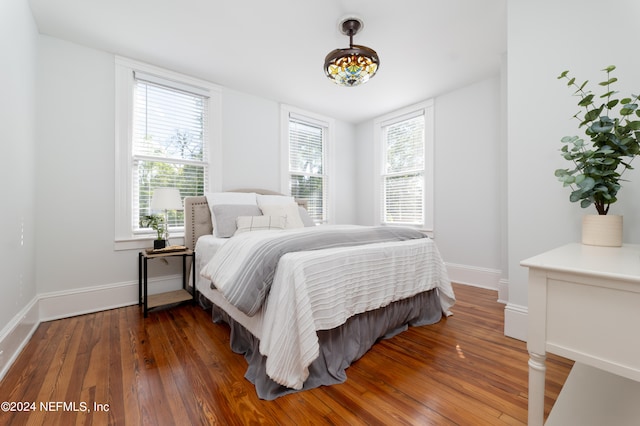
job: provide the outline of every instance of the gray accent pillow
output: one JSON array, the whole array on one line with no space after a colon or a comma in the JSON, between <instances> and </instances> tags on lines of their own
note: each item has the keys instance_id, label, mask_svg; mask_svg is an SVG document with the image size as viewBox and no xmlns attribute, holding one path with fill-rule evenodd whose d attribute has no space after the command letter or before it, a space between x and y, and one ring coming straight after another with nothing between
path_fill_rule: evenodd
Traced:
<instances>
[{"instance_id":1,"label":"gray accent pillow","mask_svg":"<svg viewBox=\"0 0 640 426\"><path fill-rule=\"evenodd\" d=\"M211 206L212 212L215 217L214 236L222 238L228 238L234 235L237 229L236 220L238 216L258 216L263 215L258 205L240 204L221 205L223 204Z\"/></svg>"}]
</instances>

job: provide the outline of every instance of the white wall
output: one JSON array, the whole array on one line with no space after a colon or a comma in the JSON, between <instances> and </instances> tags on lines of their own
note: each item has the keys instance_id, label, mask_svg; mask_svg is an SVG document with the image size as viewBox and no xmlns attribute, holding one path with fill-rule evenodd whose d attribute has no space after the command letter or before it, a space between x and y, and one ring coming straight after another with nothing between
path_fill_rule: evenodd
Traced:
<instances>
[{"instance_id":1,"label":"white wall","mask_svg":"<svg viewBox=\"0 0 640 426\"><path fill-rule=\"evenodd\" d=\"M22 0L3 0L0 5L0 75L3 85L0 101L0 143L2 147L2 164L0 168L0 187L2 235L0 249L0 378L25 337L32 332L33 320L28 318L20 323L17 319L26 315L36 296L35 261L36 234L34 213L36 209L35 194L37 172L34 157L36 149L35 123L36 119L36 74L38 34L27 3Z\"/></svg>"},{"instance_id":2,"label":"white wall","mask_svg":"<svg viewBox=\"0 0 640 426\"><path fill-rule=\"evenodd\" d=\"M227 190L239 188L253 188L257 187L280 191L280 134L279 130L280 116L280 107L277 102L228 89L224 89L222 98L223 112L223 176L222 189Z\"/></svg>"},{"instance_id":3,"label":"white wall","mask_svg":"<svg viewBox=\"0 0 640 426\"><path fill-rule=\"evenodd\" d=\"M450 277L455 281L496 288L502 272L506 267L501 256L501 226L500 202L503 190L500 181L500 168L505 166L500 162L501 136L501 101L500 78L497 76L434 98L435 152L435 202L434 223L435 239L449 270ZM359 124L356 129L357 151L358 222L362 224L373 224L374 218L373 205L377 190L374 185L375 167L372 150L373 136L373 120Z\"/></svg>"},{"instance_id":4,"label":"white wall","mask_svg":"<svg viewBox=\"0 0 640 426\"><path fill-rule=\"evenodd\" d=\"M615 89L626 95L640 93L640 64L635 53L637 42L635 34L640 13L640 3L636 0L614 0L607 2L597 0L531 1L509 1L508 20L508 129L509 289L510 303L515 309L522 308L522 314L506 315L505 333L526 339L522 317L527 312L527 270L518 265L521 260L563 244L580 241L580 223L582 215L595 213L595 209L584 210L568 201L569 193L554 177L554 169L568 166L558 153L561 136L578 134L577 121L569 119L578 110L577 101L563 82L555 78L564 70L570 70L579 81L589 80L593 85L603 80L604 74L599 70L614 63L618 68L614 74L620 79ZM640 171L634 170L627 177L633 182L625 182L619 194L620 201L612 206L612 213L624 214L624 242L640 243ZM598 86L593 86L594 92L601 93Z\"/></svg>"},{"instance_id":5,"label":"white wall","mask_svg":"<svg viewBox=\"0 0 640 426\"><path fill-rule=\"evenodd\" d=\"M357 223L363 225L374 225L375 219L375 207L374 198L378 193L378 188L371 182L375 182L376 170L374 151L374 125L373 120L358 124L356 127L356 151L357 151L355 164L356 172L356 185L358 189L356 194L357 208Z\"/></svg>"},{"instance_id":6,"label":"white wall","mask_svg":"<svg viewBox=\"0 0 640 426\"><path fill-rule=\"evenodd\" d=\"M37 273L38 293L44 293L132 281L137 275L136 257L130 252L113 250L114 230L114 136L114 59L112 55L47 36L40 36L38 112L38 140L37 163L40 175L37 194L40 207L37 212L38 234Z\"/></svg>"},{"instance_id":7,"label":"white wall","mask_svg":"<svg viewBox=\"0 0 640 426\"><path fill-rule=\"evenodd\" d=\"M435 98L435 154L436 164L435 185L435 238L443 258L448 262L464 265L500 270L500 216L498 212L500 202L499 165L500 153L500 100L499 79L497 76Z\"/></svg>"},{"instance_id":8,"label":"white wall","mask_svg":"<svg viewBox=\"0 0 640 426\"><path fill-rule=\"evenodd\" d=\"M333 157L334 163L334 181L332 187L335 193L334 205L332 210L335 216L335 223L340 224L352 224L357 223L357 206L356 202L358 189L356 186L356 178L357 168L356 163L360 153L356 149L356 140L355 125L335 120L335 140Z\"/></svg>"}]
</instances>

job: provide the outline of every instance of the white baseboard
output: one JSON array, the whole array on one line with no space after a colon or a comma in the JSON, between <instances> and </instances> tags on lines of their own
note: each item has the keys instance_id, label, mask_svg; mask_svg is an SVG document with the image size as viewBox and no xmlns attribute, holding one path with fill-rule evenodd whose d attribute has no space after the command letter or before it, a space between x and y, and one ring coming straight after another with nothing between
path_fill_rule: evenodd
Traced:
<instances>
[{"instance_id":1,"label":"white baseboard","mask_svg":"<svg viewBox=\"0 0 640 426\"><path fill-rule=\"evenodd\" d=\"M136 281L39 294L22 310L13 319L0 333L0 381L14 362L41 322L64 318L131 305L138 303L138 281ZM148 286L149 295L182 288L182 275L173 275L149 279Z\"/></svg>"},{"instance_id":2,"label":"white baseboard","mask_svg":"<svg viewBox=\"0 0 640 426\"><path fill-rule=\"evenodd\" d=\"M524 341L527 341L528 329L528 308L524 306L507 303L505 308L504 329L504 334L509 337Z\"/></svg>"},{"instance_id":3,"label":"white baseboard","mask_svg":"<svg viewBox=\"0 0 640 426\"><path fill-rule=\"evenodd\" d=\"M138 303L138 282L134 281L63 291L39 294L40 306L40 321L47 321L127 306ZM175 290L181 288L182 275L173 275L149 279L148 284L148 293L152 294Z\"/></svg>"},{"instance_id":4,"label":"white baseboard","mask_svg":"<svg viewBox=\"0 0 640 426\"><path fill-rule=\"evenodd\" d=\"M47 293L39 295L40 299L40 321L43 322L111 309L134 304L138 302L138 283L122 283L122 284L99 286L88 288L65 291Z\"/></svg>"},{"instance_id":5,"label":"white baseboard","mask_svg":"<svg viewBox=\"0 0 640 426\"><path fill-rule=\"evenodd\" d=\"M499 284L501 277L501 271L493 269L475 267L471 266L450 263L446 263L447 270L451 281L457 283L499 291Z\"/></svg>"},{"instance_id":6,"label":"white baseboard","mask_svg":"<svg viewBox=\"0 0 640 426\"><path fill-rule=\"evenodd\" d=\"M509 300L509 281L505 279L500 279L498 285L498 302L505 304L508 304Z\"/></svg>"},{"instance_id":7,"label":"white baseboard","mask_svg":"<svg viewBox=\"0 0 640 426\"><path fill-rule=\"evenodd\" d=\"M22 309L0 333L0 381L4 376L14 362L37 328L40 323L39 316L38 297L36 296L29 304Z\"/></svg>"}]
</instances>

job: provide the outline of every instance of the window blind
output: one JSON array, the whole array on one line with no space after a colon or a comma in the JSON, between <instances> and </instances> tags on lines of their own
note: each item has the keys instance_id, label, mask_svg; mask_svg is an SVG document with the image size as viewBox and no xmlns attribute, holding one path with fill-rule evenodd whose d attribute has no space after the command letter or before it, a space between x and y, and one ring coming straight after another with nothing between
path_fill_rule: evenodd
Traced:
<instances>
[{"instance_id":1,"label":"window blind","mask_svg":"<svg viewBox=\"0 0 640 426\"><path fill-rule=\"evenodd\" d=\"M181 198L188 196L203 195L208 185L207 118L207 96L195 92L170 81L163 82L158 77L144 79L146 75L135 73L134 85L133 129L132 127L133 203L132 226L134 231L140 231L139 222L140 216L159 212L150 211L151 198L155 189L162 187L174 187L180 190ZM169 211L169 227L174 229L182 227L184 223L183 211Z\"/></svg>"},{"instance_id":2,"label":"window blind","mask_svg":"<svg viewBox=\"0 0 640 426\"><path fill-rule=\"evenodd\" d=\"M416 116L402 117L392 123L385 123L382 128L383 154L382 186L381 190L382 194L381 215L383 223L421 225L424 220L424 184L425 162L424 123L424 113Z\"/></svg>"},{"instance_id":3,"label":"window blind","mask_svg":"<svg viewBox=\"0 0 640 426\"><path fill-rule=\"evenodd\" d=\"M308 200L308 210L311 217L317 222L326 222L326 200L327 178L325 172L325 136L326 128L315 122L298 118L290 115L289 124L289 180L290 192L292 196Z\"/></svg>"}]
</instances>

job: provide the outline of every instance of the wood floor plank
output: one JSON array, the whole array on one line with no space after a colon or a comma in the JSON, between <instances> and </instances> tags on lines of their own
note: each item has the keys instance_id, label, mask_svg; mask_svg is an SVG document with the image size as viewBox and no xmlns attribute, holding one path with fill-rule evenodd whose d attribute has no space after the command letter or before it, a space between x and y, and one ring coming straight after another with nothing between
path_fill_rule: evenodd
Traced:
<instances>
[{"instance_id":1,"label":"wood floor plank","mask_svg":"<svg viewBox=\"0 0 640 426\"><path fill-rule=\"evenodd\" d=\"M143 380L142 376L143 372L138 351L138 335L140 331L137 326L139 313L133 309L129 309L120 315L119 320L120 354L121 358L118 370L122 372L121 380L122 384L121 397L117 397L119 401L122 398L122 408L123 418L117 414L109 417L113 424L120 424L126 420L132 424L137 425L142 423L140 404L140 394L144 392L144 388L141 383ZM114 387L110 390L112 394L118 394L118 389ZM117 400L115 401L110 399L108 404L117 404Z\"/></svg>"},{"instance_id":2,"label":"wood floor plank","mask_svg":"<svg viewBox=\"0 0 640 426\"><path fill-rule=\"evenodd\" d=\"M0 412L0 424L23 425L57 424L132 425L214 424L235 425L257 424L272 425L525 425L527 417L528 356L525 343L503 336L504 305L496 302L497 292L467 286L453 285L459 302L453 307L454 315L431 326L413 327L395 337L380 342L348 369L346 383L292 394L270 401L259 400L252 384L244 378L247 365L243 356L230 351L228 325L211 323L210 312L195 306L185 305L154 311L145 320L138 305L41 324L0 384L0 400L68 405L54 411ZM547 385L545 393L545 416L549 412L572 366L571 361L549 354L547 361ZM71 410L81 403L87 403L88 410Z\"/></svg>"},{"instance_id":3,"label":"wood floor plank","mask_svg":"<svg viewBox=\"0 0 640 426\"><path fill-rule=\"evenodd\" d=\"M49 369L46 373L44 380L34 401L38 402L39 408L33 412L35 415L32 421L36 424L74 424L70 417L74 417L72 403L79 403L78 396L66 406L59 404L67 402L65 396L70 386L78 385L72 380L75 375L84 373L82 367L76 371L75 366L76 357L82 353L80 347L84 336L86 322L76 317L70 319L63 330L52 339L53 343L57 342L57 349ZM46 408L42 410L42 403L46 404ZM88 323L92 322L94 318L89 318Z\"/></svg>"},{"instance_id":4,"label":"wood floor plank","mask_svg":"<svg viewBox=\"0 0 640 426\"><path fill-rule=\"evenodd\" d=\"M126 342L126 334L123 335L122 330L126 329L117 310L111 310L109 313L108 331L109 335L109 339L108 343L109 347L108 371L111 373L108 376L108 391L104 400L100 401L96 398L96 403L107 404L109 409L106 413L107 424L111 424L124 423L125 415L124 406L125 408L125 379L126 375L122 367L122 360L124 356L122 349L122 344ZM101 406L101 410L108 407Z\"/></svg>"}]
</instances>

